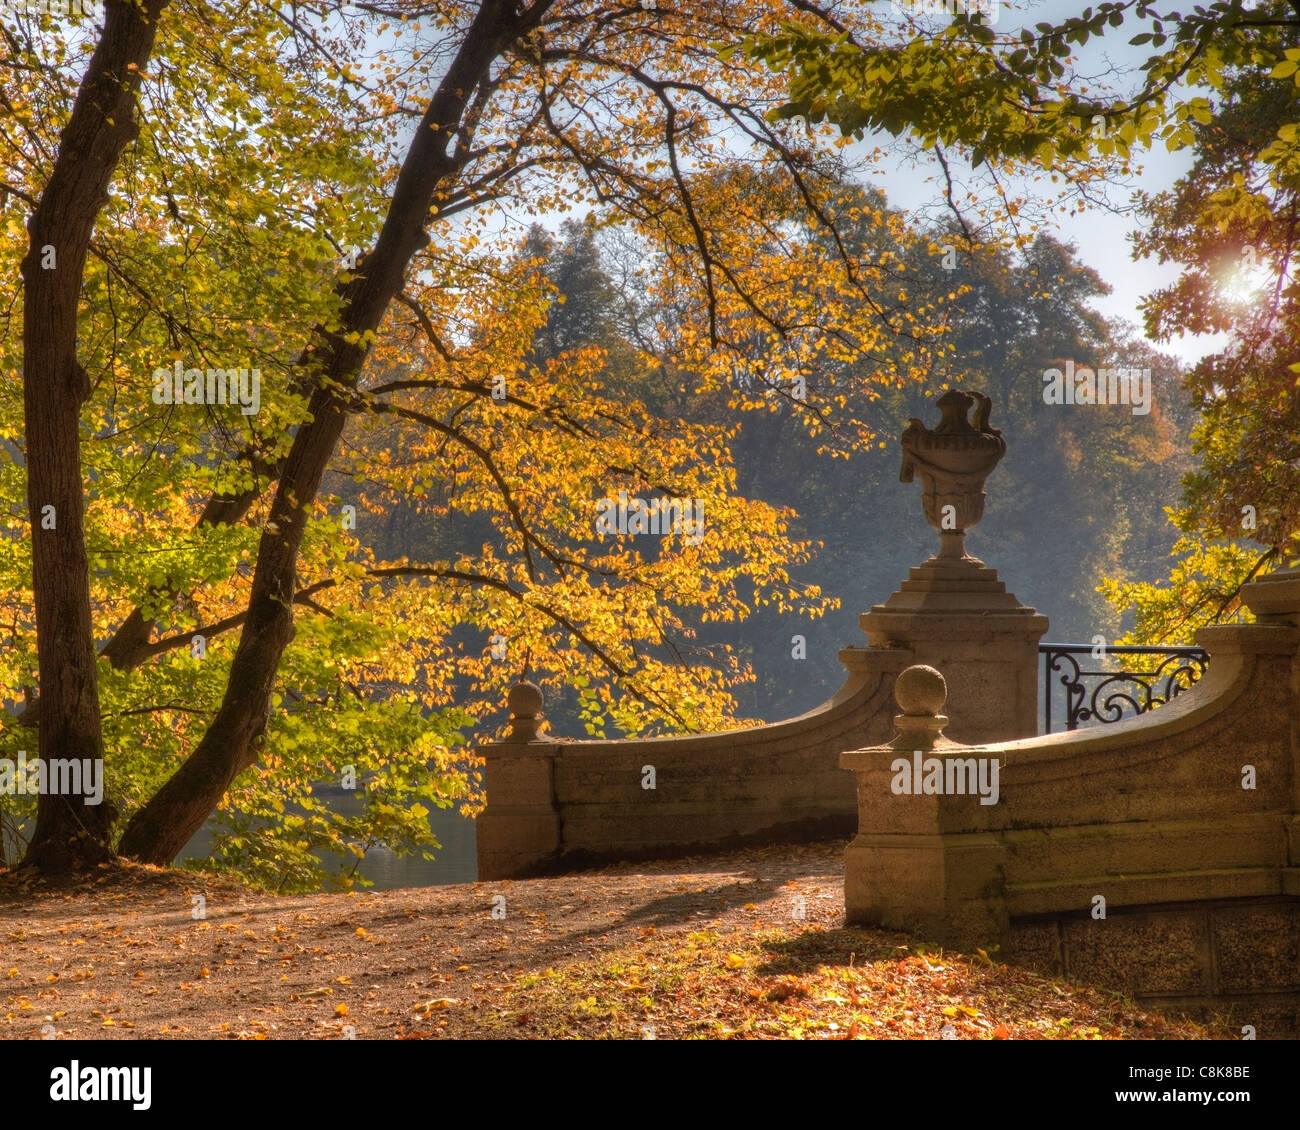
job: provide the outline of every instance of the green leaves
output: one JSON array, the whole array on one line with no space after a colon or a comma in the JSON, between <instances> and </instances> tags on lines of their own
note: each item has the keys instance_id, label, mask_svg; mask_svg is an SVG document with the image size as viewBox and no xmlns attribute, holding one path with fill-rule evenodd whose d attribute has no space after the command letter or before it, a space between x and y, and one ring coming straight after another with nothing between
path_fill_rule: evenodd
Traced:
<instances>
[{"instance_id":1,"label":"green leaves","mask_svg":"<svg viewBox=\"0 0 1300 1130\"><path fill-rule=\"evenodd\" d=\"M989 26L958 18L936 36L921 35L889 45L847 43L843 38L806 29L785 31L777 42L759 35L746 42L748 52L789 76L790 101L780 109L781 118L804 117L815 124L826 119L856 137L878 129L915 138L928 149L937 143L963 146L976 166L990 159L1043 162L1060 171L1106 158L1128 159L1131 145L1148 145L1158 135L1170 150L1194 144L1186 119L1207 125L1213 111L1204 97L1180 98L1180 84L1221 87L1229 70L1252 61L1259 36L1237 3L1216 4L1186 16L1152 20L1150 28L1130 37L1130 44L1168 50L1151 56L1141 68L1144 77L1127 98L1099 104L1097 111L1121 128L1096 136L1075 130L1070 62L1073 50L1151 10L1129 11L1128 5L1107 3L1057 23L1041 22L1014 35L996 35ZM1296 48L1287 48L1286 59L1272 68L1272 76L1299 78Z\"/></svg>"},{"instance_id":2,"label":"green leaves","mask_svg":"<svg viewBox=\"0 0 1300 1130\"><path fill-rule=\"evenodd\" d=\"M1277 78L1293 77L1296 84L1300 86L1300 48L1286 48L1284 60L1276 64L1269 73L1270 77Z\"/></svg>"}]
</instances>

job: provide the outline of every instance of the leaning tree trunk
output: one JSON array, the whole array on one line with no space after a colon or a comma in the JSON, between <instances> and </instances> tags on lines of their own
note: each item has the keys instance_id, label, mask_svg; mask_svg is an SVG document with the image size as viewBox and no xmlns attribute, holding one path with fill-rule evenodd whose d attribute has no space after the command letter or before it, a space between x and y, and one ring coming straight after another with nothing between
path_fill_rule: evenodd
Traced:
<instances>
[{"instance_id":1,"label":"leaning tree trunk","mask_svg":"<svg viewBox=\"0 0 1300 1130\"><path fill-rule=\"evenodd\" d=\"M321 329L306 361L321 375L309 404L310 422L300 428L282 469L269 520L261 536L248 609L221 707L196 749L152 799L131 819L118 846L121 854L156 865L168 865L216 807L237 775L256 761L269 716L271 698L281 656L293 637L292 603L296 587L296 565L308 515L351 408L356 384L369 347L352 343L367 340L402 287L409 261L429 241L425 229L438 188L459 170L462 159L451 149L473 91L490 75L492 63L511 41L535 27L551 0L538 0L518 15L512 0L484 0L427 109L405 158L380 235L343 290L342 329L334 334Z\"/></svg>"},{"instance_id":2,"label":"leaning tree trunk","mask_svg":"<svg viewBox=\"0 0 1300 1130\"><path fill-rule=\"evenodd\" d=\"M87 67L48 181L29 222L30 247L21 267L24 283L23 371L27 483L33 546L33 582L42 713L38 731L38 754L48 764L53 758L100 759L103 753L83 516L84 490L80 458L80 407L89 394L89 379L77 360L77 313L85 261L92 232L121 154L137 132L134 115L137 88L154 43L157 19L168 0L107 0L104 31ZM53 795L44 790L38 799L37 825L24 862L48 872L79 871L112 857L109 807L85 804L82 796Z\"/></svg>"}]
</instances>

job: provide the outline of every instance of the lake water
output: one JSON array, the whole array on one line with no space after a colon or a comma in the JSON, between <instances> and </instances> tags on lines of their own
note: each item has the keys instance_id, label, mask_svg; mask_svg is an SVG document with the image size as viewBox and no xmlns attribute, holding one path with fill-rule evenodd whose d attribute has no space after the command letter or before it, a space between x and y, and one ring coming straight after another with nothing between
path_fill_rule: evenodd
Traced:
<instances>
[{"instance_id":1,"label":"lake water","mask_svg":"<svg viewBox=\"0 0 1300 1130\"><path fill-rule=\"evenodd\" d=\"M372 890L433 886L477 881L475 822L460 816L455 809L434 809L430 810L428 820L434 835L442 846L431 862L417 856L399 857L389 851L376 848L369 850L356 871L373 883ZM317 787L312 795L326 800L331 808L346 815L354 815L360 812L364 802L350 793ZM187 844L177 861L207 858L212 840L210 826L204 826Z\"/></svg>"}]
</instances>

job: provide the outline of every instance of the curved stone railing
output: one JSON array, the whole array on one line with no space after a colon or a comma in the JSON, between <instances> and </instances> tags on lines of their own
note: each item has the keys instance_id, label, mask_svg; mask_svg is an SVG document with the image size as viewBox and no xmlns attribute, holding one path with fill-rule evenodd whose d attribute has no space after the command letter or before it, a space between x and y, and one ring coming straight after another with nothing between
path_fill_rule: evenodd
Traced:
<instances>
[{"instance_id":1,"label":"curved stone railing","mask_svg":"<svg viewBox=\"0 0 1300 1130\"><path fill-rule=\"evenodd\" d=\"M894 680L915 658L907 649L847 648L839 654L849 673L842 688L822 706L801 716L773 724L704 735L642 740L564 741L542 735L532 718L515 718L511 738L477 750L485 762L486 809L477 821L479 879L502 878L577 867L597 861L667 855L756 841L807 840L851 834L856 823L853 782L838 766L839 753L848 745L882 739L888 734ZM521 700L529 711L540 706L540 692L533 698L512 692L512 711Z\"/></svg>"},{"instance_id":2,"label":"curved stone railing","mask_svg":"<svg viewBox=\"0 0 1300 1130\"><path fill-rule=\"evenodd\" d=\"M1243 598L1259 619L1252 625L1205 628L1196 637L1212 658L1203 680L1159 710L1112 726L983 746L962 746L942 740L912 757L923 767L939 762L940 777L903 773L904 752L895 744L846 752L840 763L857 774L859 832L846 851L846 908L849 921L897 926L950 946L969 949L993 945L1031 964L1127 989L1150 1003L1203 1012L1231 1010L1264 1034L1295 1035L1300 1029L1300 593L1300 571L1273 575L1244 587ZM996 799L973 795L967 780L996 785Z\"/></svg>"}]
</instances>

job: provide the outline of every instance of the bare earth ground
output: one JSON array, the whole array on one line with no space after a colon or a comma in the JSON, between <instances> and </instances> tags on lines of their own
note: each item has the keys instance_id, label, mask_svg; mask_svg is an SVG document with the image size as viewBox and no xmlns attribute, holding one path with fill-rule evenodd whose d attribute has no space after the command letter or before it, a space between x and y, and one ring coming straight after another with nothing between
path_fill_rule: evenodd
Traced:
<instances>
[{"instance_id":1,"label":"bare earth ground","mask_svg":"<svg viewBox=\"0 0 1300 1130\"><path fill-rule=\"evenodd\" d=\"M276 897L188 872L132 866L59 891L0 874L0 1038L62 1038L751 1038L1228 1038L1232 1032L1144 1013L1117 994L1040 977L977 953L972 959L939 951L905 935L843 927L842 843L762 848L669 862L630 864L555 878L349 894ZM206 898L206 919L194 918L196 895Z\"/></svg>"}]
</instances>

